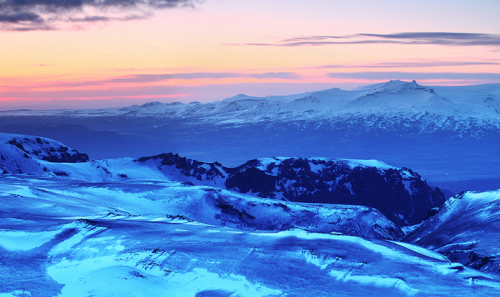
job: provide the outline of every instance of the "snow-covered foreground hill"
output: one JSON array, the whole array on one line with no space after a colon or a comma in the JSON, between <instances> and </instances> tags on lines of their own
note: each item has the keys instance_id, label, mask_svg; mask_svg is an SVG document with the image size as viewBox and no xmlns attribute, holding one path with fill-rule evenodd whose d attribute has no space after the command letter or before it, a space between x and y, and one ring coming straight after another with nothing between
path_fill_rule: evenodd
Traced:
<instances>
[{"instance_id":1,"label":"snow-covered foreground hill","mask_svg":"<svg viewBox=\"0 0 500 297\"><path fill-rule=\"evenodd\" d=\"M279 231L297 227L311 232L338 233L375 238L398 239L403 236L401 230L378 211L370 207L349 205L331 205L300 203L294 203L270 199L257 198L211 187L192 186L172 181L139 179L117 182L91 182L61 179L45 179L25 177L7 177L2 178L0 188L1 206L3 211L29 219L58 217L100 219L129 219L143 221L169 221L178 219L206 224L232 227L244 230L264 230Z\"/></svg>"},{"instance_id":2,"label":"snow-covered foreground hill","mask_svg":"<svg viewBox=\"0 0 500 297\"><path fill-rule=\"evenodd\" d=\"M41 175L49 171L42 165L43 161L53 162L76 163L89 161L88 155L79 152L66 146L59 142L54 140L41 137L33 137L22 135L0 133L0 174L30 174Z\"/></svg>"},{"instance_id":3,"label":"snow-covered foreground hill","mask_svg":"<svg viewBox=\"0 0 500 297\"><path fill-rule=\"evenodd\" d=\"M381 191L392 198L432 204L430 188L410 169L393 167L376 160L281 158L253 160L235 168L224 167L219 163L206 163L167 154L150 157L87 161L86 155L49 139L0 133L0 149L3 172L0 176L0 296L212 296L447 296L500 295L500 279L496 259L498 243L497 214L499 192L461 194L446 202L439 212L419 225L405 228L415 230L406 236L397 225L361 197L380 197L379 189L393 189L397 194ZM292 202L292 198L326 190L325 185L341 196L349 192L354 205ZM375 204L388 202L375 199Z\"/></svg>"},{"instance_id":4,"label":"snow-covered foreground hill","mask_svg":"<svg viewBox=\"0 0 500 297\"><path fill-rule=\"evenodd\" d=\"M330 296L334 295L407 296L460 296L500 294L500 280L496 275L478 271L450 261L438 253L416 246L394 241L399 234L396 227L375 210L359 206L327 206L319 204L283 203L274 200L238 195L208 187L190 186L175 182L139 180L120 182L88 182L58 178L46 178L3 176L0 180L1 225L0 236L0 292L5 296Z\"/></svg>"}]
</instances>

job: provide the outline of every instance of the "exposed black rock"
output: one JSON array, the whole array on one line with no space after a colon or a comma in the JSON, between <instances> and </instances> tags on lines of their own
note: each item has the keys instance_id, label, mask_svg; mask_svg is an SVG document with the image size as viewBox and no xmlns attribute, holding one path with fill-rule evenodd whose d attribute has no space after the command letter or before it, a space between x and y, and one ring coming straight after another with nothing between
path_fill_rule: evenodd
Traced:
<instances>
[{"instance_id":1,"label":"exposed black rock","mask_svg":"<svg viewBox=\"0 0 500 297\"><path fill-rule=\"evenodd\" d=\"M473 268L481 271L499 273L498 261L497 256L490 256L478 254L477 252L469 250L457 250L444 253L444 254L450 261L460 263L465 266Z\"/></svg>"},{"instance_id":2,"label":"exposed black rock","mask_svg":"<svg viewBox=\"0 0 500 297\"><path fill-rule=\"evenodd\" d=\"M56 163L75 163L88 162L90 157L86 154L70 148L59 143L38 137L26 137L22 138L18 137L8 141L8 143L18 148L26 154L24 155L28 157L30 156L35 159L43 160Z\"/></svg>"},{"instance_id":3,"label":"exposed black rock","mask_svg":"<svg viewBox=\"0 0 500 297\"><path fill-rule=\"evenodd\" d=\"M250 161L230 171L230 175L226 181L226 187L243 193L252 192L262 197L277 198L284 197L288 201L339 204L365 205L376 208L391 220L399 225L411 225L419 223L425 219L432 208L441 206L445 200L444 196L437 187L434 191L417 173L407 168L395 169L397 168L381 169L376 167L358 166L351 166L347 160L334 160L295 158L290 158L269 164L265 170L257 168L260 164L257 159Z\"/></svg>"},{"instance_id":4,"label":"exposed black rock","mask_svg":"<svg viewBox=\"0 0 500 297\"><path fill-rule=\"evenodd\" d=\"M432 189L418 174L407 168L400 169L387 166L383 168L366 166L348 160L336 159L292 158L272 159L272 162L260 160L251 160L238 167L232 168L225 167L218 163L207 163L185 158L178 155L169 153L150 157L139 158L138 162L155 161L159 170L166 170L165 174L172 175L172 169L181 175L176 177L184 181L199 185L213 185L214 180L222 179L227 189L243 193L248 193L261 197L287 200L297 202L360 205L376 208L392 221L400 226L417 224L427 218L430 210L443 204L445 200L443 193L438 188Z\"/></svg>"},{"instance_id":5,"label":"exposed black rock","mask_svg":"<svg viewBox=\"0 0 500 297\"><path fill-rule=\"evenodd\" d=\"M171 166L179 170L181 174L187 177L191 177L199 181L206 180L212 180L217 177L223 178L227 177L221 164L217 162L212 163L208 163L202 162L184 157L180 157L178 154L166 153L159 155L139 158L137 161L142 163L151 160L159 161L158 169L161 170L165 166Z\"/></svg>"}]
</instances>

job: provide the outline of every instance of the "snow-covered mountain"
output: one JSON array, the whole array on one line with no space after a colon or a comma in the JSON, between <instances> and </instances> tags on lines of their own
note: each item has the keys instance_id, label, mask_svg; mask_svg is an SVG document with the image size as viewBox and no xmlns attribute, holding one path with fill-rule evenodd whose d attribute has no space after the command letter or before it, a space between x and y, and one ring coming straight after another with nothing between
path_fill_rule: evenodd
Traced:
<instances>
[{"instance_id":1,"label":"snow-covered mountain","mask_svg":"<svg viewBox=\"0 0 500 297\"><path fill-rule=\"evenodd\" d=\"M396 166L412 168L435 186L444 181L456 192L473 189L488 189L492 178L499 177L500 159L496 157L500 143L500 84L453 87L424 87L414 81L408 82L396 80L363 87L350 91L332 89L285 96L254 97L241 94L221 101L206 103L192 102L188 104L151 102L143 105L109 109L33 111L25 110L0 112L0 131L4 132L43 136L56 139L87 153L94 159L152 156L168 151L194 159L210 162L218 161L228 166L237 166L249 160L274 156L322 156L352 159L378 159ZM476 187L463 187L463 180L486 181Z\"/></svg>"},{"instance_id":2,"label":"snow-covered mountain","mask_svg":"<svg viewBox=\"0 0 500 297\"><path fill-rule=\"evenodd\" d=\"M364 205L376 208L391 220L399 225L410 225L418 223L426 218L430 209L441 206L444 201L444 196L438 188L434 190L424 182L418 174L407 168L396 168L376 160L356 160L317 158L275 158L251 160L240 166L233 168L224 167L219 163L206 163L181 157L171 154L165 154L157 156L140 158L138 162L147 164L156 167L167 176L174 176L174 179L190 182L196 184L219 186L242 193L250 193L255 196L299 202L307 202L337 204Z\"/></svg>"},{"instance_id":3,"label":"snow-covered mountain","mask_svg":"<svg viewBox=\"0 0 500 297\"><path fill-rule=\"evenodd\" d=\"M18 135L1 134L3 141L0 151L6 160L14 161L23 172L16 171L0 173L0 296L263 296L324 296L339 295L401 296L500 295L500 281L495 260L497 231L495 223L499 193L466 193L447 201L438 213L418 226L404 227L413 230L402 243L403 231L380 211L362 204L377 203L384 207L404 207L392 214L408 215L408 222L417 218L403 209L409 202L413 209L419 205L436 206L431 190L411 169L393 167L379 161L319 158L272 158L252 160L238 167L225 167L219 163L206 163L171 154L148 157L88 161L85 155L49 139ZM347 202L362 205L330 204L328 192L340 195ZM489 236L484 241L478 234ZM297 202L303 199L313 203Z\"/></svg>"},{"instance_id":4,"label":"snow-covered mountain","mask_svg":"<svg viewBox=\"0 0 500 297\"><path fill-rule=\"evenodd\" d=\"M430 209L441 206L444 201L444 196L438 188L434 190L424 182L418 174L407 168L399 169L375 160L355 160L316 158L278 158L251 160L240 166L234 168L226 167L219 163L207 163L182 157L170 153L136 159L129 158L93 161L82 163L75 163L80 160L87 161L86 155L68 148L57 142L44 139L12 135L15 141L7 141L4 148L0 148L4 162L4 173L13 173L43 176L58 176L94 182L120 181L131 179L143 178L186 182L192 185L212 186L260 197L286 201L368 206L379 210L392 221L400 226L418 224L426 218ZM54 163L55 155L45 156L41 151L73 152L73 159L63 154L59 163ZM8 134L2 133L2 137L9 138ZM64 161L74 161L74 163L64 163ZM26 147L20 148L22 142ZM44 162L43 158L52 160Z\"/></svg>"},{"instance_id":5,"label":"snow-covered mountain","mask_svg":"<svg viewBox=\"0 0 500 297\"><path fill-rule=\"evenodd\" d=\"M469 123L500 126L499 104L500 84L468 87L437 87L439 91L434 88L419 85L416 81L408 82L392 80L388 82L360 87L349 92L337 88L300 94L281 96L254 97L241 94L221 101L203 104L198 102L186 104L178 102L170 103L152 102L132 107L88 110L67 110L35 111L25 110L0 112L3 116L20 115L32 115L78 117L106 117L111 116L144 117L196 118L206 122L222 124L227 123L246 123L266 121L282 121L302 119L329 120L354 116L361 117L378 116L391 119L425 120L429 124L448 129L461 129L447 120L465 121ZM468 96L459 95L453 88L469 90Z\"/></svg>"},{"instance_id":6,"label":"snow-covered mountain","mask_svg":"<svg viewBox=\"0 0 500 297\"><path fill-rule=\"evenodd\" d=\"M149 158L102 160L79 163L60 163L36 160L48 169L40 175L16 174L0 174L0 295L5 296L152 296L329 296L333 295L408 296L435 296L500 294L500 278L490 269L477 270L455 262L439 253L407 242L398 241L403 235L400 229L380 212L367 206L293 202L259 197L235 192L211 186L193 185L214 182L219 178L244 174L251 184L248 190L255 189L254 176L282 177L289 174L291 183L305 184L303 179L314 174L324 178L334 170L364 173L364 169L393 178L404 175L404 181L416 181L417 175L408 169L397 169L377 161L283 158L254 160L238 168L226 168L219 164L209 164L171 155L163 155ZM495 242L495 229L490 229L489 249ZM420 228L430 223L429 233L437 234L432 221L426 221ZM487 223L475 210L476 224ZM465 215L469 207L461 207L453 212ZM9 145L0 147L3 154L11 154ZM48 145L37 141L31 148L38 152L36 145ZM22 164L32 159L19 156ZM455 238L471 241L457 233Z\"/></svg>"},{"instance_id":7,"label":"snow-covered mountain","mask_svg":"<svg viewBox=\"0 0 500 297\"><path fill-rule=\"evenodd\" d=\"M24 173L38 175L48 171L46 167L42 165L40 161L64 163L73 163L86 162L89 160L88 155L77 151L68 147L57 141L42 137L30 137L30 136L0 133L0 172L7 173L15 173L20 174Z\"/></svg>"}]
</instances>

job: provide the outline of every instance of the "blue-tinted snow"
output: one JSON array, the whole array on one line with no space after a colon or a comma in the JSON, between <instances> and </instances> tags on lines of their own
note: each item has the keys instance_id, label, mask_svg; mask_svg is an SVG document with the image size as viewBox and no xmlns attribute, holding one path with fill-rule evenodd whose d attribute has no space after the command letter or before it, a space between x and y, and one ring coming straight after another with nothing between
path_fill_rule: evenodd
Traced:
<instances>
[{"instance_id":1,"label":"blue-tinted snow","mask_svg":"<svg viewBox=\"0 0 500 297\"><path fill-rule=\"evenodd\" d=\"M500 230L500 190L479 193L471 192L466 192L449 199L442 207L440 211L409 233L405 241L410 242L445 255L449 259L480 270L500 274L498 257L500 250L499 234Z\"/></svg>"},{"instance_id":2,"label":"blue-tinted snow","mask_svg":"<svg viewBox=\"0 0 500 297\"><path fill-rule=\"evenodd\" d=\"M2 152L31 175L0 175L0 296L286 296L360 296L445 296L500 295L500 280L498 276L498 211L499 191L483 193L467 193L454 197L443 206L439 213L422 224L404 239L412 244L397 241L404 233L376 209L363 206L295 203L244 195L207 185L199 186L172 180L178 172L158 167L155 162L137 162L130 158L65 164L24 157L16 145L3 147ZM344 161L357 166L373 166L386 171L388 165L375 161ZM281 159L262 160L267 165Z\"/></svg>"},{"instance_id":3,"label":"blue-tinted snow","mask_svg":"<svg viewBox=\"0 0 500 297\"><path fill-rule=\"evenodd\" d=\"M39 236L28 249L4 248L0 261L0 273L5 278L0 284L0 293L29 292L33 296L111 296L149 296L153 295L186 296L291 296L369 295L438 296L481 294L500 294L500 283L496 276L446 261L431 251L385 239L381 229L375 225L391 229L393 225L377 212L365 207L285 203L221 191L214 191L209 187L186 186L175 182L136 179L118 182L94 182L46 178L5 176L0 179L0 202L3 214L0 220L11 246L20 246L30 234ZM227 203L214 208L219 198Z\"/></svg>"}]
</instances>

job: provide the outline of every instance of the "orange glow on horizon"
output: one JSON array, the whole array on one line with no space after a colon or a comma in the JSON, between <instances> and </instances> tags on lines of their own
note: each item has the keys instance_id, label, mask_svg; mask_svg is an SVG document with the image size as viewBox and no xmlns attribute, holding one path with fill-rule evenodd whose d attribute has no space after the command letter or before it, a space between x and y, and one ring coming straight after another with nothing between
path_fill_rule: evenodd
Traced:
<instances>
[{"instance_id":1,"label":"orange glow on horizon","mask_svg":"<svg viewBox=\"0 0 500 297\"><path fill-rule=\"evenodd\" d=\"M489 79L478 79L479 75L470 75L470 79L448 79L444 76L433 75L441 79L416 79L418 83L425 85L466 85L484 83L500 83L500 73L499 44L464 45L428 40L377 39L364 33L383 35L410 32L455 32L500 35L500 18L496 17L497 9L475 3L455 3L453 13L449 13L449 6L442 3L394 1L389 6L367 0L362 3L315 0L311 2L278 0L274 1L255 0L251 2L239 1L204 1L195 5L196 9L168 9L154 11L154 16L143 20L87 23L79 30L73 29L49 31L2 32L0 63L0 97L2 102L27 98L43 100L48 97L75 98L92 98L96 100L111 100L115 98L160 98L159 93L182 93L186 100L197 94L196 100L205 101L243 92L237 87L252 83L256 88L277 84L276 89L266 88L278 94L288 94L294 90L328 87L348 88L387 81L382 79L368 79L381 76L359 75L354 78L329 78L328 73L381 72L416 73L420 78L428 74L444 73L475 74L481 73L490 74ZM337 36L346 44L325 45L283 46L288 39L311 37L316 36ZM188 73L233 73L235 77L179 79L148 80L147 75L187 74ZM291 75L259 76L271 72L289 72ZM287 88L293 84L312 87ZM373 43L354 43L360 41L376 41ZM341 36L356 36L346 40ZM206 99L201 96L210 93Z\"/></svg>"},{"instance_id":2,"label":"orange glow on horizon","mask_svg":"<svg viewBox=\"0 0 500 297\"><path fill-rule=\"evenodd\" d=\"M0 101L26 100L34 100L47 101L56 99L59 100L91 100L114 99L124 98L131 99L139 99L162 98L171 98L186 97L190 94L171 94L169 95L138 95L126 96L128 95L120 96L112 96L90 97L78 97L56 98L37 98L39 97L29 98L25 97L25 98L16 97L8 98L0 98Z\"/></svg>"}]
</instances>

